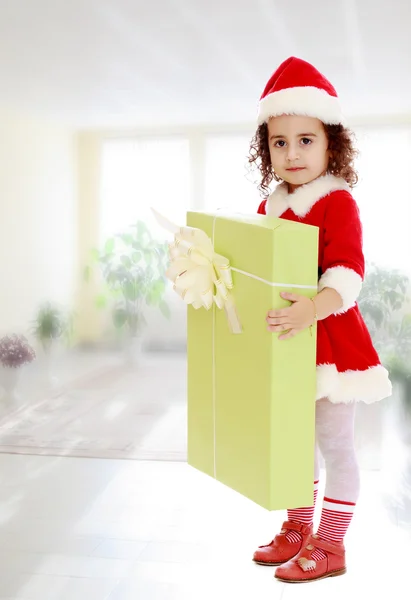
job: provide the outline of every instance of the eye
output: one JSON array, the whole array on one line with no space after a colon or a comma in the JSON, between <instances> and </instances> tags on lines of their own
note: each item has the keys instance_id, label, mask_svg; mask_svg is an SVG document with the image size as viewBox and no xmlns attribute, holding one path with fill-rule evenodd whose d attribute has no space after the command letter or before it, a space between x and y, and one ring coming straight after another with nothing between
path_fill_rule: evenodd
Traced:
<instances>
[{"instance_id":1,"label":"eye","mask_svg":"<svg viewBox=\"0 0 411 600\"><path fill-rule=\"evenodd\" d=\"M301 139L301 141L302 145L310 145L312 142L313 141L309 138L304 137L304 138Z\"/></svg>"},{"instance_id":2,"label":"eye","mask_svg":"<svg viewBox=\"0 0 411 600\"><path fill-rule=\"evenodd\" d=\"M286 142L283 140L279 140L275 142L274 147L281 148L283 148L285 146Z\"/></svg>"}]
</instances>

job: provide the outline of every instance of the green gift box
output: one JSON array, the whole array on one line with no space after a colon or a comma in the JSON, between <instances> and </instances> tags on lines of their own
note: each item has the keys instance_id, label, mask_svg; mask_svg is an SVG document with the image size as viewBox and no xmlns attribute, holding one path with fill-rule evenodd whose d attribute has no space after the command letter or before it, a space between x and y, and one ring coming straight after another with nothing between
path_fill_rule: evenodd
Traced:
<instances>
[{"instance_id":1,"label":"green gift box","mask_svg":"<svg viewBox=\"0 0 411 600\"><path fill-rule=\"evenodd\" d=\"M318 278L318 229L304 224L263 216L228 216L199 212L188 212L187 225L204 231L212 240L215 252L227 258L232 269L233 288L231 292L243 333L235 334L230 331L225 311L213 305L210 310L188 307L188 463L268 510L273 510L311 505L313 500L313 474L315 431L316 353L316 327L305 330L290 340L278 341L279 334L267 331L266 315L269 310L290 306L280 296L280 292L287 291L311 297L316 294Z\"/></svg>"}]
</instances>

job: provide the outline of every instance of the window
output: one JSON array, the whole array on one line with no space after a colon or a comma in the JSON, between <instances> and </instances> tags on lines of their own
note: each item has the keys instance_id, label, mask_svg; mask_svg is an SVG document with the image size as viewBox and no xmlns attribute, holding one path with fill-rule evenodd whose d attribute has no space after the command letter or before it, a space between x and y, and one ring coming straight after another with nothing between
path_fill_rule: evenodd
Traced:
<instances>
[{"instance_id":1,"label":"window","mask_svg":"<svg viewBox=\"0 0 411 600\"><path fill-rule=\"evenodd\" d=\"M364 250L367 261L376 263L384 267L398 269L411 276L411 238L410 234L411 212L411 193L407 182L411 157L411 129L406 127L398 128L386 127L374 128L360 128L356 130L357 143L360 153L357 165L359 176L359 183L354 189L353 194L359 204L364 230Z\"/></svg>"},{"instance_id":2,"label":"window","mask_svg":"<svg viewBox=\"0 0 411 600\"><path fill-rule=\"evenodd\" d=\"M259 195L256 185L253 181L257 179L257 175L249 172L248 158L251 135L234 135L219 135L207 136L205 144L205 209L210 211L223 208L243 213L256 213L259 202Z\"/></svg>"},{"instance_id":3,"label":"window","mask_svg":"<svg viewBox=\"0 0 411 600\"><path fill-rule=\"evenodd\" d=\"M126 229L138 220L144 220L155 236L165 238L164 232L156 223L151 211L151 206L178 224L184 224L189 203L189 184L190 178L189 167L189 140L182 137L168 137L166 138L144 138L120 140L108 140L104 142L102 153L102 174L100 236L101 241L113 234Z\"/></svg>"},{"instance_id":4,"label":"window","mask_svg":"<svg viewBox=\"0 0 411 600\"><path fill-rule=\"evenodd\" d=\"M154 207L175 223L182 225L186 223L186 213L190 208L190 183L194 176L199 176L198 182L205 182L195 199L195 209L211 211L221 208L237 212L255 214L260 200L258 189L259 173L250 169L247 160L252 133L214 134L197 134L197 142L200 146L197 163L193 162L197 155L190 156L190 142L188 136L171 136L108 140L103 143L100 240L127 227L138 219L145 220L155 236L167 237L157 225L149 207ZM389 268L397 268L411 275L411 237L408 232L411 221L411 199L406 180L411 159L411 127L357 127L356 132L360 154L357 164L360 180L353 193L359 205L364 228L364 249L367 260Z\"/></svg>"}]
</instances>

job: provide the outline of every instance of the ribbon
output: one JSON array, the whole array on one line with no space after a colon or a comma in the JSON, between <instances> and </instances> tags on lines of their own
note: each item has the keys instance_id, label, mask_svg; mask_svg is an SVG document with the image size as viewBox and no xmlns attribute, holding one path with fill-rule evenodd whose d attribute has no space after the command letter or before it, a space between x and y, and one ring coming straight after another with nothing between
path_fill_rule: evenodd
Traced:
<instances>
[{"instance_id":1,"label":"ribbon","mask_svg":"<svg viewBox=\"0 0 411 600\"><path fill-rule=\"evenodd\" d=\"M213 303L220 309L224 309L231 332L237 334L242 332L242 327L238 318L233 297L229 290L233 289L233 285L230 262L227 258L215 252L212 241L203 230L191 227L179 227L152 209L155 216L160 225L174 235L174 242L169 245L170 264L166 272L166 276L173 284L174 289L180 296L186 304L190 304L196 309L203 307L207 310L211 310Z\"/></svg>"}]
</instances>

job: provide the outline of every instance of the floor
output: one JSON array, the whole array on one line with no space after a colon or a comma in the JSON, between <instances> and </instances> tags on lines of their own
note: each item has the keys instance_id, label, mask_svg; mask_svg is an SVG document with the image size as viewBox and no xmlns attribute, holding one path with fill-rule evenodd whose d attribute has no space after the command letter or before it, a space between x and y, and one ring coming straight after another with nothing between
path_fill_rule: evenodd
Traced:
<instances>
[{"instance_id":1,"label":"floor","mask_svg":"<svg viewBox=\"0 0 411 600\"><path fill-rule=\"evenodd\" d=\"M388 464L381 469L362 468L362 492L355 517L346 540L348 572L345 576L303 585L288 585L273 580L274 569L252 564L251 555L256 546L269 541L281 524L283 514L268 512L184 463L169 461L121 460L0 453L0 600L162 600L249 599L292 600L296 598L323 600L395 595L396 600L409 599L408 578L411 543L410 451L398 446L396 470ZM388 439L388 445L394 447L394 439Z\"/></svg>"},{"instance_id":2,"label":"floor","mask_svg":"<svg viewBox=\"0 0 411 600\"><path fill-rule=\"evenodd\" d=\"M410 535L388 519L380 500L380 480L377 472L363 472L363 494L347 542L348 572L345 576L300 586L283 584L274 580L273 569L254 565L250 559L254 547L267 541L280 524L282 514L270 514L226 488L182 463L10 455L0 455L0 516L1 520L0 565L0 600L175 600L215 598L264 598L288 600L301 597L315 599L358 597L361 592L381 597L393 592L393 586L407 584L410 549ZM405 589L402 596L397 590L396 599L409 598L409 590Z\"/></svg>"}]
</instances>

